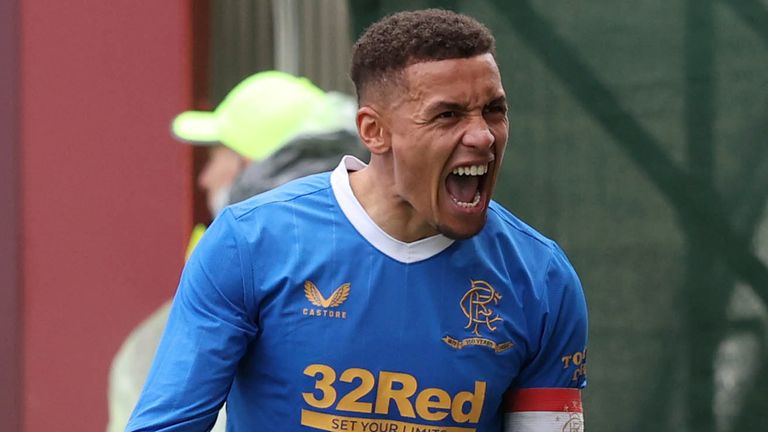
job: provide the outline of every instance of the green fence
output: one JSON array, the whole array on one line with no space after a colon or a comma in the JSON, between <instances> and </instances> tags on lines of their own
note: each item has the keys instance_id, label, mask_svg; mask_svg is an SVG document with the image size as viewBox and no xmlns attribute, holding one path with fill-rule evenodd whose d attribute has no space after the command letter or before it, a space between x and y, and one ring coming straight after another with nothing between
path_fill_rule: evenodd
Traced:
<instances>
[{"instance_id":1,"label":"green fence","mask_svg":"<svg viewBox=\"0 0 768 432\"><path fill-rule=\"evenodd\" d=\"M589 384L585 397L587 427L591 432L636 431L756 431L768 428L768 211L768 0L642 0L350 1L356 35L373 20L396 10L440 6L472 14L491 27L498 40L498 57L510 103L510 138L498 200L539 230L561 242L582 278L590 309Z\"/></svg>"}]
</instances>

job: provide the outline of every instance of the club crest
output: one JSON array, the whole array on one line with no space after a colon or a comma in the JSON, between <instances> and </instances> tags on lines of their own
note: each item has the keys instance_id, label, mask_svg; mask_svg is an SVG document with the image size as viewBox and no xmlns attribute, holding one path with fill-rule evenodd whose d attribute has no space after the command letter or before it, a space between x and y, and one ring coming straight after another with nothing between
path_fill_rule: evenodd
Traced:
<instances>
[{"instance_id":1,"label":"club crest","mask_svg":"<svg viewBox=\"0 0 768 432\"><path fill-rule=\"evenodd\" d=\"M503 318L493 308L498 305L502 297L489 282L481 280L470 280L470 289L464 294L459 303L460 309L467 319L465 329L475 336L459 340L448 335L441 339L452 348L461 349L467 346L484 346L490 348L499 353L510 349L514 344L510 341L499 343L482 336L482 332L490 334L497 330L498 323L503 322Z\"/></svg>"}]
</instances>

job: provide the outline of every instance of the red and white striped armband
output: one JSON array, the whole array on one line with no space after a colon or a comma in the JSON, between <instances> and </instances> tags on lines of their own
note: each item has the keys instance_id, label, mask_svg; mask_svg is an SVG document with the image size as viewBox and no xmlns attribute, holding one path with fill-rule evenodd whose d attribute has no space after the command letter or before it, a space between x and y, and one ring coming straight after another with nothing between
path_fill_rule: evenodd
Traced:
<instances>
[{"instance_id":1,"label":"red and white striped armband","mask_svg":"<svg viewBox=\"0 0 768 432\"><path fill-rule=\"evenodd\" d=\"M519 389L507 394L505 398L505 425L504 432L584 432L584 426L580 390L569 388L533 388L529 389Z\"/></svg>"}]
</instances>

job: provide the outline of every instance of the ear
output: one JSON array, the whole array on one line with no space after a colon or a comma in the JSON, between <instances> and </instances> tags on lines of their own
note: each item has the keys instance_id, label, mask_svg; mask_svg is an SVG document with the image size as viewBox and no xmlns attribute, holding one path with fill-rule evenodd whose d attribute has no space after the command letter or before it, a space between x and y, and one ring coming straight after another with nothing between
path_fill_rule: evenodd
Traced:
<instances>
[{"instance_id":1,"label":"ear","mask_svg":"<svg viewBox=\"0 0 768 432\"><path fill-rule=\"evenodd\" d=\"M243 170L249 166L252 161L252 160L244 156L239 155L240 157L240 166L241 170Z\"/></svg>"},{"instance_id":2,"label":"ear","mask_svg":"<svg viewBox=\"0 0 768 432\"><path fill-rule=\"evenodd\" d=\"M385 124L382 117L373 107L365 105L361 107L357 113L356 120L358 132L362 142L372 154L381 154L386 153L389 149L389 140L387 136Z\"/></svg>"}]
</instances>

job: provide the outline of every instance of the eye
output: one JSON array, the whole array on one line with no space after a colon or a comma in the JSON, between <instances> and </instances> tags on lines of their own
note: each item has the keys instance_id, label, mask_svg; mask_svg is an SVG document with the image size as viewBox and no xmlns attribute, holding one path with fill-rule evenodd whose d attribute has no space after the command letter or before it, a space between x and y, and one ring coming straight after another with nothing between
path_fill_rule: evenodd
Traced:
<instances>
[{"instance_id":1,"label":"eye","mask_svg":"<svg viewBox=\"0 0 768 432\"><path fill-rule=\"evenodd\" d=\"M506 105L502 104L495 104L493 105L487 106L484 110L485 115L486 114L499 114L504 115L507 113L507 109Z\"/></svg>"},{"instance_id":2,"label":"eye","mask_svg":"<svg viewBox=\"0 0 768 432\"><path fill-rule=\"evenodd\" d=\"M439 113L436 117L438 119L449 119L454 118L458 116L458 113L455 111L447 111Z\"/></svg>"}]
</instances>

